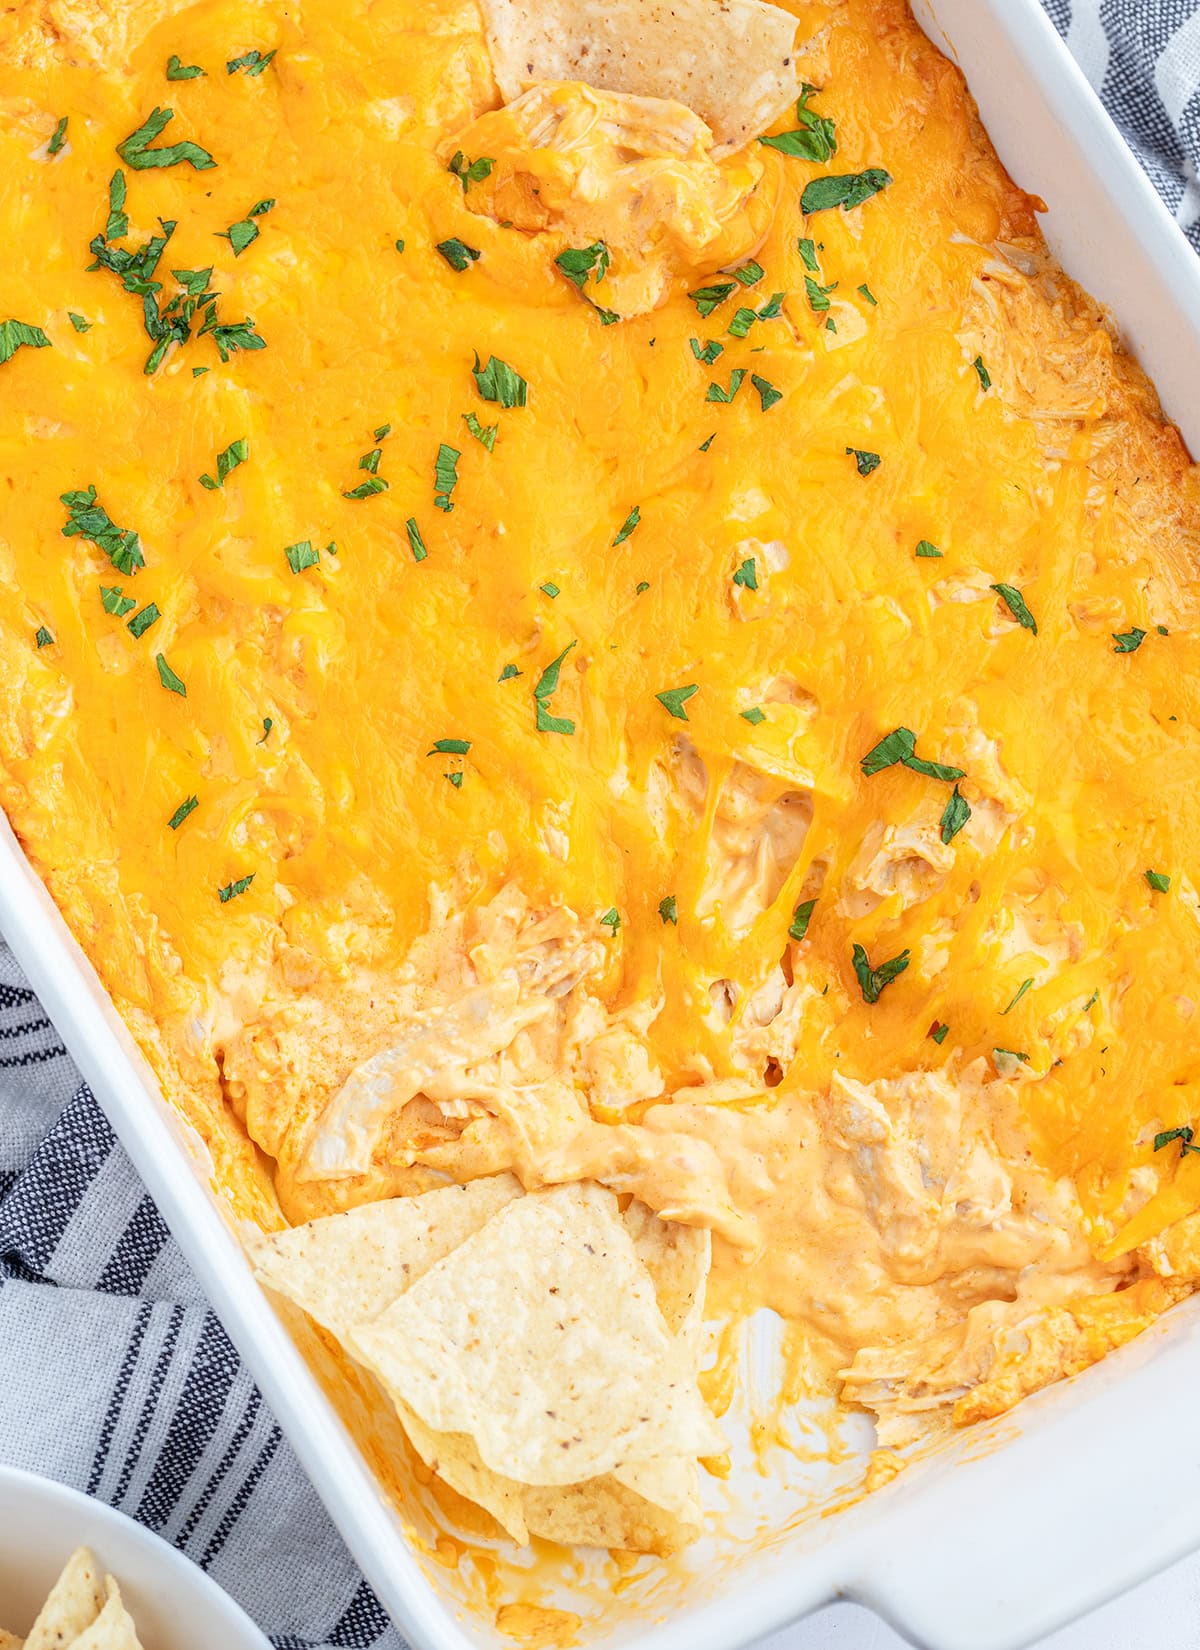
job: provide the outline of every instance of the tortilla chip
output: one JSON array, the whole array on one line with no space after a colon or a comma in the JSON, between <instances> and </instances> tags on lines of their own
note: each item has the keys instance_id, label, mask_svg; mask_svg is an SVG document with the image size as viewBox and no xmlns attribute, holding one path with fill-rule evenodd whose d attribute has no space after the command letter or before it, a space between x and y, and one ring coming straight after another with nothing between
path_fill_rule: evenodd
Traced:
<instances>
[{"instance_id":1,"label":"tortilla chip","mask_svg":"<svg viewBox=\"0 0 1200 1650\"><path fill-rule=\"evenodd\" d=\"M143 1650L134 1622L124 1606L118 1585L112 1576L106 1576L105 1581L107 1599L102 1610L93 1623L76 1639L69 1641L69 1650Z\"/></svg>"},{"instance_id":2,"label":"tortilla chip","mask_svg":"<svg viewBox=\"0 0 1200 1650\"><path fill-rule=\"evenodd\" d=\"M525 1487L523 1508L530 1532L568 1546L589 1546L669 1556L696 1538L702 1525L698 1505L693 1519L682 1519L649 1501L618 1481L613 1474L579 1484L551 1488Z\"/></svg>"},{"instance_id":3,"label":"tortilla chip","mask_svg":"<svg viewBox=\"0 0 1200 1650\"><path fill-rule=\"evenodd\" d=\"M60 1650L73 1643L98 1617L105 1602L100 1572L90 1551L81 1546L72 1554L46 1600L27 1638L25 1650Z\"/></svg>"},{"instance_id":4,"label":"tortilla chip","mask_svg":"<svg viewBox=\"0 0 1200 1650\"><path fill-rule=\"evenodd\" d=\"M530 83L578 80L602 90L672 100L690 107L707 122L715 138L714 155L732 152L763 132L798 94L795 60L796 18L761 0L481 0L494 73L506 103L515 100Z\"/></svg>"},{"instance_id":5,"label":"tortilla chip","mask_svg":"<svg viewBox=\"0 0 1200 1650\"><path fill-rule=\"evenodd\" d=\"M522 1191L513 1175L503 1174L460 1186L447 1186L423 1194L363 1205L346 1213L321 1218L302 1226L253 1238L246 1246L259 1280L294 1302L344 1342L349 1328L375 1318L428 1270L458 1247Z\"/></svg>"},{"instance_id":6,"label":"tortilla chip","mask_svg":"<svg viewBox=\"0 0 1200 1650\"><path fill-rule=\"evenodd\" d=\"M23 1650L24 1641L16 1635L0 1628L0 1650Z\"/></svg>"},{"instance_id":7,"label":"tortilla chip","mask_svg":"<svg viewBox=\"0 0 1200 1650\"><path fill-rule=\"evenodd\" d=\"M626 1208L623 1217L638 1256L651 1276L658 1304L669 1330L687 1345L689 1353L694 1353L697 1370L702 1350L702 1327L707 1281L711 1265L711 1234L707 1229L691 1227L662 1219L637 1199Z\"/></svg>"},{"instance_id":8,"label":"tortilla chip","mask_svg":"<svg viewBox=\"0 0 1200 1650\"><path fill-rule=\"evenodd\" d=\"M620 1464L719 1453L728 1447L701 1397L687 1353L669 1332L611 1192L590 1183L561 1186L516 1199L408 1289L372 1323L350 1330L346 1346L379 1377L391 1397L409 1405L430 1429L472 1436L484 1463L496 1472L528 1484L565 1485L604 1475Z\"/></svg>"}]
</instances>

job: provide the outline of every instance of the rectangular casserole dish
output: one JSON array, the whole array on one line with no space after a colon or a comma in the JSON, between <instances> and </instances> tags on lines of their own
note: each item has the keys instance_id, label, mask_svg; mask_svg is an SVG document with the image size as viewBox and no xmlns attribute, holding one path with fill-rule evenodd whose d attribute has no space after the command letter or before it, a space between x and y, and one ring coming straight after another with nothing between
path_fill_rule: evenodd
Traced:
<instances>
[{"instance_id":1,"label":"rectangular casserole dish","mask_svg":"<svg viewBox=\"0 0 1200 1650\"><path fill-rule=\"evenodd\" d=\"M1200 1362L1200 1302L1191 1301L1084 1376L1039 1395L994 1423L964 1433L870 1498L834 1510L861 1476L861 1455L835 1468L801 1463L785 1483L743 1473L733 1481L725 1536L708 1538L671 1566L643 1562L618 1591L600 1562L585 1567L582 1588L541 1600L532 1570L525 1595L579 1613L581 1643L663 1650L731 1650L840 1595L859 1598L932 1650L1014 1650L1200 1544L1200 1436L1189 1424L1190 1400ZM463 1573L441 1567L415 1542L322 1387L253 1281L199 1149L163 1098L92 971L5 824L0 827L0 925L178 1238L352 1550L403 1634L420 1650L503 1643ZM1200 265L1069 57L1036 0L939 0L915 7L924 28L962 67L999 154L1018 183L1046 198L1049 245L1071 274L1108 306L1194 451L1200 446ZM868 1431L857 1423L845 1429L848 1443L864 1445ZM500 1598L517 1600L513 1571Z\"/></svg>"}]
</instances>

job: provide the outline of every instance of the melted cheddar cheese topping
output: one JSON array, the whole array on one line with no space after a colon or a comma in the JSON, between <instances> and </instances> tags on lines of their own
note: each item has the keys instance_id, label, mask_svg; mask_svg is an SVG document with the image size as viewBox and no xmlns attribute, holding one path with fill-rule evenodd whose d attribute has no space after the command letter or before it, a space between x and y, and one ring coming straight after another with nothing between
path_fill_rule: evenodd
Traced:
<instances>
[{"instance_id":1,"label":"melted cheddar cheese topping","mask_svg":"<svg viewBox=\"0 0 1200 1650\"><path fill-rule=\"evenodd\" d=\"M0 365L0 801L176 1106L207 1140L230 1204L266 1224L512 1166L529 1186L592 1175L718 1237L711 1310L733 1321L767 1305L805 1329L807 1352L900 1443L936 1414L968 1421L1100 1356L1179 1296L1199 1270L1200 1167L1153 1139L1200 1116L1193 1024L1200 1000L1200 667L1197 474L1102 314L1045 254L1030 200L1006 178L961 81L896 0L796 0L801 69L837 139L825 164L758 145L717 164L690 110L566 85L501 108L473 0L387 0L367 8L21 0L0 19L0 314L45 332ZM813 179L885 172L858 204L801 210ZM197 144L210 163L146 164L147 149ZM153 277L112 257L163 236ZM161 107L158 134L125 143Z\"/></svg>"}]
</instances>

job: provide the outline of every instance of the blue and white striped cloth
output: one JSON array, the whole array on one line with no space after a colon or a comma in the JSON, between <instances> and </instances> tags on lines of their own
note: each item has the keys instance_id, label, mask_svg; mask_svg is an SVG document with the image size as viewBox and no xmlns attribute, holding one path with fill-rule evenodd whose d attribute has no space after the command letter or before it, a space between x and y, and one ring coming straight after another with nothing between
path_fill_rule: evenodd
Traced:
<instances>
[{"instance_id":1,"label":"blue and white striped cloth","mask_svg":"<svg viewBox=\"0 0 1200 1650\"><path fill-rule=\"evenodd\" d=\"M96 1495L149 1525L210 1571L283 1650L401 1649L402 1641L356 1568L130 1164L9 954L0 941L0 1461L38 1471ZM1187 235L1200 250L1200 0L1043 0ZM859 1638L849 1617L794 1630L788 1644L881 1644L888 1630L873 1622Z\"/></svg>"}]
</instances>

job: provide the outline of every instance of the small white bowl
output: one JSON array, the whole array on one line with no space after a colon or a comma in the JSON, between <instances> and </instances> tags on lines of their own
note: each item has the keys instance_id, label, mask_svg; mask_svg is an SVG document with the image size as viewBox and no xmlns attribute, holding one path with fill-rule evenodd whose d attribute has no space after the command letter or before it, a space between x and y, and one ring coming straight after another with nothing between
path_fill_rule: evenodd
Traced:
<instances>
[{"instance_id":1,"label":"small white bowl","mask_svg":"<svg viewBox=\"0 0 1200 1650\"><path fill-rule=\"evenodd\" d=\"M81 1544L91 1549L101 1569L115 1575L146 1650L271 1650L267 1640L238 1606L189 1559L128 1517L59 1483L0 1465L0 1627L25 1635L69 1555Z\"/></svg>"}]
</instances>

